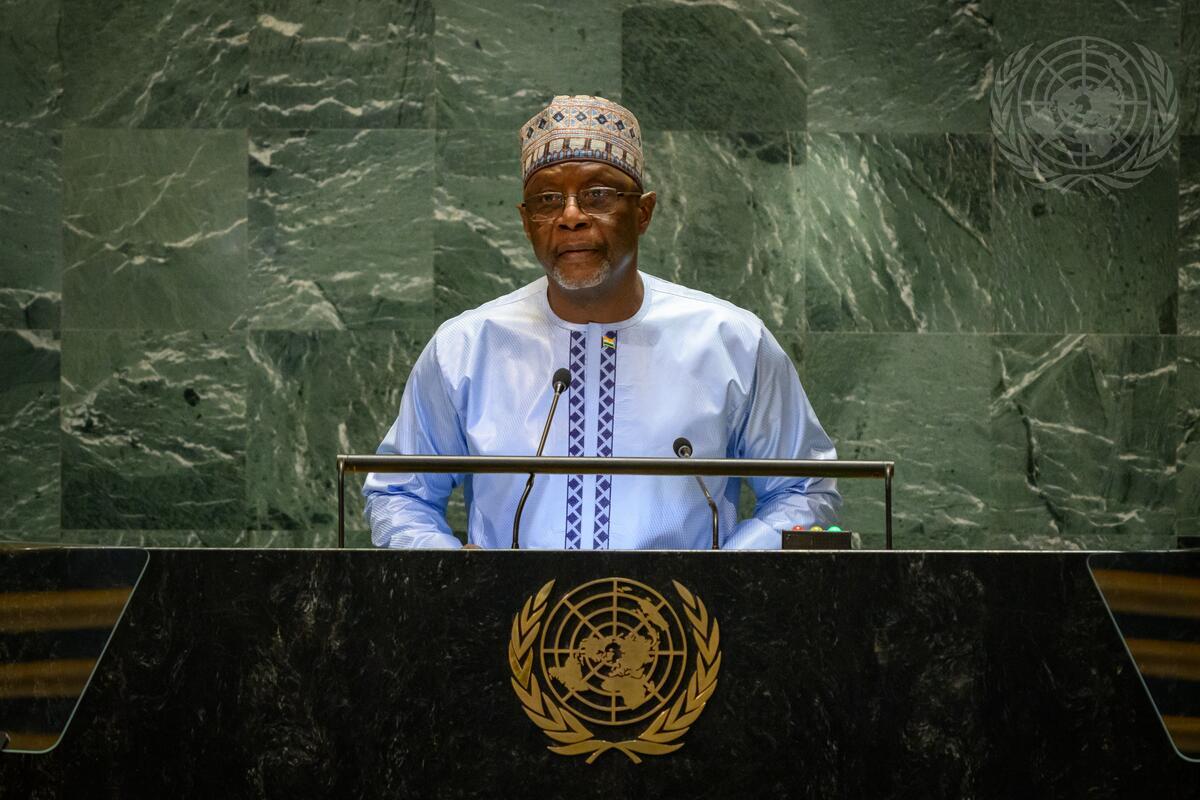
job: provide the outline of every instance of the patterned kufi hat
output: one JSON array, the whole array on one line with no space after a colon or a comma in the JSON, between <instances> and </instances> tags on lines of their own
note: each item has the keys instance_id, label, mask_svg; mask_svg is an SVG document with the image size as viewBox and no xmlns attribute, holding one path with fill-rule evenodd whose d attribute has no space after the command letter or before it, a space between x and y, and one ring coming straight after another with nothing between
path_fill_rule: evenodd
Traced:
<instances>
[{"instance_id":1,"label":"patterned kufi hat","mask_svg":"<svg viewBox=\"0 0 1200 800\"><path fill-rule=\"evenodd\" d=\"M633 114L622 106L600 97L584 95L556 95L547 107L529 120L520 130L521 156L523 183L538 169L566 160L584 160L605 162L629 174L642 189L643 157L640 126Z\"/></svg>"}]
</instances>

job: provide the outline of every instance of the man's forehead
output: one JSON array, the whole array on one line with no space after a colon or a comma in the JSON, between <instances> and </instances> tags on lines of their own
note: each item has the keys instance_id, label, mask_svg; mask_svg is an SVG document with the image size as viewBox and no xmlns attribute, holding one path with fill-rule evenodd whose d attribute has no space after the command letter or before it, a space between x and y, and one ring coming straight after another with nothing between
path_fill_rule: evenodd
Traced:
<instances>
[{"instance_id":1,"label":"man's forehead","mask_svg":"<svg viewBox=\"0 0 1200 800\"><path fill-rule=\"evenodd\" d=\"M530 176L528 186L541 188L566 184L592 179L603 179L615 184L626 185L633 184L633 180L622 171L605 163L588 161L565 161L542 169Z\"/></svg>"}]
</instances>

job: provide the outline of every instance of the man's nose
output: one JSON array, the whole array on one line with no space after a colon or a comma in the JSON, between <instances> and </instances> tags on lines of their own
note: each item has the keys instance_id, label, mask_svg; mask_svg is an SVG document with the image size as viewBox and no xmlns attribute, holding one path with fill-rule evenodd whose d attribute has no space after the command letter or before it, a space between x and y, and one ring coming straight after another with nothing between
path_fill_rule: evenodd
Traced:
<instances>
[{"instance_id":1,"label":"man's nose","mask_svg":"<svg viewBox=\"0 0 1200 800\"><path fill-rule=\"evenodd\" d=\"M566 204L558 219L558 226L567 230L577 230L590 224L590 217L583 213L578 205L577 200L573 195L566 198Z\"/></svg>"}]
</instances>

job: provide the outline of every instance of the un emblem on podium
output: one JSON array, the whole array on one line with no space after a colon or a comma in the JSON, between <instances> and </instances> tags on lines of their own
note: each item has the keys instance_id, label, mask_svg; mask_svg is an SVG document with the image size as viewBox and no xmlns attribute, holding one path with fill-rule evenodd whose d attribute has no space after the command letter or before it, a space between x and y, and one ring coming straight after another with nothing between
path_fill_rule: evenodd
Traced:
<instances>
[{"instance_id":1,"label":"un emblem on podium","mask_svg":"<svg viewBox=\"0 0 1200 800\"><path fill-rule=\"evenodd\" d=\"M644 755L661 756L683 747L682 738L699 716L716 687L721 660L718 623L709 614L703 602L678 582L673 582L687 624L664 596L645 584L630 579L616 577L590 581L567 592L550 607L553 579L527 600L514 618L508 651L513 687L528 717L555 743L547 748L563 756L585 756L590 765L605 751L618 750L638 764Z\"/></svg>"}]
</instances>

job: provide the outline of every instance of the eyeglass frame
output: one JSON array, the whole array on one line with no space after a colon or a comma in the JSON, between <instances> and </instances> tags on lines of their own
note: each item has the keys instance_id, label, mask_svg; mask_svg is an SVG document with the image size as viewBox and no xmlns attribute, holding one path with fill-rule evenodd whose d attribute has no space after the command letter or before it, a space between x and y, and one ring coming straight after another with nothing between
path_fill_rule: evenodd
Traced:
<instances>
[{"instance_id":1,"label":"eyeglass frame","mask_svg":"<svg viewBox=\"0 0 1200 800\"><path fill-rule=\"evenodd\" d=\"M538 194L558 194L564 197L564 206L554 216L543 219L535 219L524 200L520 203L520 207L530 214L529 219L534 222L544 223L553 221L563 214L566 210L569 198L574 198L577 209L582 213L590 217L597 216L609 216L614 212L602 212L594 214L583 210L578 201L579 192L566 193L553 191L535 193ZM613 189L617 197L632 196L643 197L649 193L636 191L625 191L617 190L613 187L603 186L591 186L581 191L587 191L600 188L605 189Z\"/></svg>"}]
</instances>

